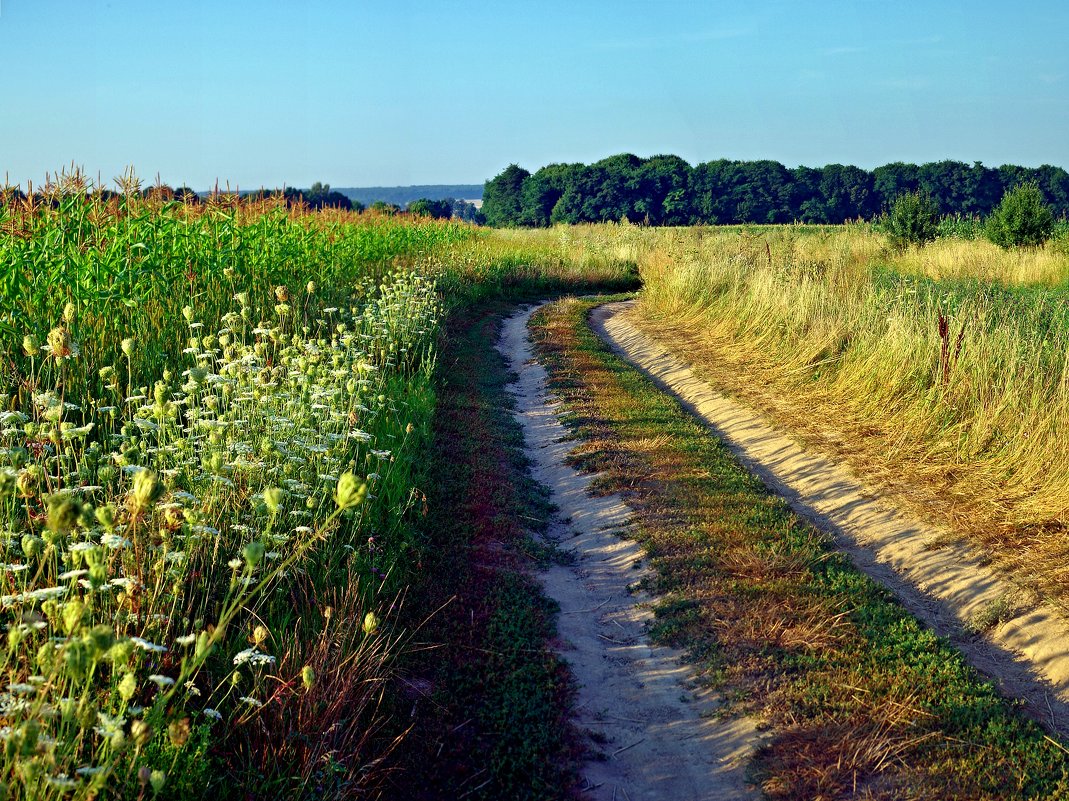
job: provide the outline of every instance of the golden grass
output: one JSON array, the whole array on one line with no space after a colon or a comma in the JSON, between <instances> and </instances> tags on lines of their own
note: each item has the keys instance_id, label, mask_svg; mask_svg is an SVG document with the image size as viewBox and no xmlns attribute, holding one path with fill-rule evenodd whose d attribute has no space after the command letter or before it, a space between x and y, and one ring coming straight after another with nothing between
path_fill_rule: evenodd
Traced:
<instances>
[{"instance_id":1,"label":"golden grass","mask_svg":"<svg viewBox=\"0 0 1069 801\"><path fill-rule=\"evenodd\" d=\"M1006 563L1060 595L1066 550L1062 542L1069 517L1069 291L1055 286L1069 278L1069 259L1052 246L1032 252L1005 252L986 243L951 240L897 254L887 248L881 236L857 227L814 232L784 227L738 232L696 229L654 232L632 244L644 283L639 310L642 325L725 390L743 397L850 462L858 471L982 542Z\"/></svg>"}]
</instances>

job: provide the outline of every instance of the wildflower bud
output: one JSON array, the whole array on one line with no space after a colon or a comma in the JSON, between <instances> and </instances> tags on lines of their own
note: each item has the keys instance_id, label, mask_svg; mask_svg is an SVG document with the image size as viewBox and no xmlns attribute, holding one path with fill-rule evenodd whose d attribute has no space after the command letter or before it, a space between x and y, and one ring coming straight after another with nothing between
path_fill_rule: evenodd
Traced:
<instances>
[{"instance_id":1,"label":"wildflower bud","mask_svg":"<svg viewBox=\"0 0 1069 801\"><path fill-rule=\"evenodd\" d=\"M231 673L230 678L231 683L234 687L238 686L241 682L242 678L240 673L236 670Z\"/></svg>"},{"instance_id":2,"label":"wildflower bud","mask_svg":"<svg viewBox=\"0 0 1069 801\"><path fill-rule=\"evenodd\" d=\"M33 558L42 554L45 547L45 542L42 538L32 535L24 535L21 541L21 544L24 555L29 558Z\"/></svg>"},{"instance_id":3,"label":"wildflower bud","mask_svg":"<svg viewBox=\"0 0 1069 801\"><path fill-rule=\"evenodd\" d=\"M120 681L118 686L119 696L128 703L135 694L137 690L137 685L136 678L133 673L126 673Z\"/></svg>"},{"instance_id":4,"label":"wildflower bud","mask_svg":"<svg viewBox=\"0 0 1069 801\"><path fill-rule=\"evenodd\" d=\"M95 518L109 533L114 530L115 522L115 517L116 511L113 505L109 504L98 508L95 510Z\"/></svg>"},{"instance_id":5,"label":"wildflower bud","mask_svg":"<svg viewBox=\"0 0 1069 801\"><path fill-rule=\"evenodd\" d=\"M133 337L123 338L121 342L121 347L122 351L128 358L132 357L135 349L136 341Z\"/></svg>"},{"instance_id":6,"label":"wildflower bud","mask_svg":"<svg viewBox=\"0 0 1069 801\"><path fill-rule=\"evenodd\" d=\"M19 492L22 496L27 498L32 497L35 493L41 478L42 471L39 466L33 465L20 472L16 480L16 486Z\"/></svg>"},{"instance_id":7,"label":"wildflower bud","mask_svg":"<svg viewBox=\"0 0 1069 801\"><path fill-rule=\"evenodd\" d=\"M64 326L58 326L50 331L47 338L47 342L51 349L52 356L58 360L70 356L74 355L74 344L70 336L68 329Z\"/></svg>"},{"instance_id":8,"label":"wildflower bud","mask_svg":"<svg viewBox=\"0 0 1069 801\"><path fill-rule=\"evenodd\" d=\"M247 292L239 292L233 297L243 308L249 306L249 296Z\"/></svg>"},{"instance_id":9,"label":"wildflower bud","mask_svg":"<svg viewBox=\"0 0 1069 801\"><path fill-rule=\"evenodd\" d=\"M192 322L194 315L194 311L192 307L186 304L182 309L182 314L187 322Z\"/></svg>"},{"instance_id":10,"label":"wildflower bud","mask_svg":"<svg viewBox=\"0 0 1069 801\"><path fill-rule=\"evenodd\" d=\"M274 292L275 296L279 303L286 303L289 299L289 291L287 287L283 285L279 285L275 287Z\"/></svg>"},{"instance_id":11,"label":"wildflower bud","mask_svg":"<svg viewBox=\"0 0 1069 801\"><path fill-rule=\"evenodd\" d=\"M190 722L188 718L184 718L171 722L168 727L168 736L172 745L176 747L181 747L188 740L190 733Z\"/></svg>"},{"instance_id":12,"label":"wildflower bud","mask_svg":"<svg viewBox=\"0 0 1069 801\"><path fill-rule=\"evenodd\" d=\"M379 620L377 616L374 612L368 612L365 616L363 622L363 630L365 634L370 635L374 634L377 630L379 626Z\"/></svg>"},{"instance_id":13,"label":"wildflower bud","mask_svg":"<svg viewBox=\"0 0 1069 801\"><path fill-rule=\"evenodd\" d=\"M66 532L74 528L82 511L82 504L76 499L64 493L56 493L46 498L47 512L47 528L53 532L60 533Z\"/></svg>"},{"instance_id":14,"label":"wildflower bud","mask_svg":"<svg viewBox=\"0 0 1069 801\"><path fill-rule=\"evenodd\" d=\"M244 546L242 553L244 560L249 568L255 568L262 560L265 551L265 547L262 541L257 540L250 542Z\"/></svg>"},{"instance_id":15,"label":"wildflower bud","mask_svg":"<svg viewBox=\"0 0 1069 801\"><path fill-rule=\"evenodd\" d=\"M302 684L306 690L310 690L314 686L315 680L315 672L311 666L304 666L301 672Z\"/></svg>"},{"instance_id":16,"label":"wildflower bud","mask_svg":"<svg viewBox=\"0 0 1069 801\"><path fill-rule=\"evenodd\" d=\"M148 742L151 738L153 733L151 725L140 719L136 719L132 721L130 729L131 736L137 746L141 746Z\"/></svg>"},{"instance_id":17,"label":"wildflower bud","mask_svg":"<svg viewBox=\"0 0 1069 801\"><path fill-rule=\"evenodd\" d=\"M153 770L150 775L149 782L154 793L159 794L165 787L167 778L167 774L161 770Z\"/></svg>"},{"instance_id":18,"label":"wildflower bud","mask_svg":"<svg viewBox=\"0 0 1069 801\"><path fill-rule=\"evenodd\" d=\"M150 779L151 773L151 769L143 766L138 771L138 780L142 787L146 786Z\"/></svg>"},{"instance_id":19,"label":"wildflower bud","mask_svg":"<svg viewBox=\"0 0 1069 801\"><path fill-rule=\"evenodd\" d=\"M6 468L0 470L0 501L14 494L16 489L18 474L13 470Z\"/></svg>"},{"instance_id":20,"label":"wildflower bud","mask_svg":"<svg viewBox=\"0 0 1069 801\"><path fill-rule=\"evenodd\" d=\"M409 435L413 433L414 429L414 427L412 423L411 422L406 425L405 433Z\"/></svg>"},{"instance_id":21,"label":"wildflower bud","mask_svg":"<svg viewBox=\"0 0 1069 801\"><path fill-rule=\"evenodd\" d=\"M325 620L329 623L333 615L333 609L330 605L324 608L323 613Z\"/></svg>"},{"instance_id":22,"label":"wildflower bud","mask_svg":"<svg viewBox=\"0 0 1069 801\"><path fill-rule=\"evenodd\" d=\"M67 635L72 635L79 628L87 610L86 605L78 600L73 600L63 605L62 612L62 617L64 629Z\"/></svg>"},{"instance_id":23,"label":"wildflower bud","mask_svg":"<svg viewBox=\"0 0 1069 801\"><path fill-rule=\"evenodd\" d=\"M138 513L143 512L161 496L165 487L159 482L155 473L147 469L143 469L134 474L133 487L130 494L130 502L133 510Z\"/></svg>"},{"instance_id":24,"label":"wildflower bud","mask_svg":"<svg viewBox=\"0 0 1069 801\"><path fill-rule=\"evenodd\" d=\"M197 366L189 369L189 378L197 385L202 384L206 379L209 372L207 367Z\"/></svg>"},{"instance_id":25,"label":"wildflower bud","mask_svg":"<svg viewBox=\"0 0 1069 801\"><path fill-rule=\"evenodd\" d=\"M40 342L33 334L27 334L23 339L22 345L25 355L32 357L37 356L40 350Z\"/></svg>"},{"instance_id":26,"label":"wildflower bud","mask_svg":"<svg viewBox=\"0 0 1069 801\"><path fill-rule=\"evenodd\" d=\"M343 510L355 507L365 500L367 492L367 483L361 483L357 477L351 472L346 472L339 479L336 496L337 505Z\"/></svg>"},{"instance_id":27,"label":"wildflower bud","mask_svg":"<svg viewBox=\"0 0 1069 801\"><path fill-rule=\"evenodd\" d=\"M197 659L205 658L210 652L212 647L209 634L205 631L202 631L197 638L195 650L195 655Z\"/></svg>"},{"instance_id":28,"label":"wildflower bud","mask_svg":"<svg viewBox=\"0 0 1069 801\"><path fill-rule=\"evenodd\" d=\"M127 664L134 653L135 645L128 638L114 643L108 650L107 657L115 666Z\"/></svg>"},{"instance_id":29,"label":"wildflower bud","mask_svg":"<svg viewBox=\"0 0 1069 801\"><path fill-rule=\"evenodd\" d=\"M277 514L286 492L282 489L277 487L272 487L264 490L263 495L264 502L268 509L272 515Z\"/></svg>"},{"instance_id":30,"label":"wildflower bud","mask_svg":"<svg viewBox=\"0 0 1069 801\"><path fill-rule=\"evenodd\" d=\"M269 633L266 627L260 625L255 627L252 635L254 644L259 647L267 638Z\"/></svg>"}]
</instances>

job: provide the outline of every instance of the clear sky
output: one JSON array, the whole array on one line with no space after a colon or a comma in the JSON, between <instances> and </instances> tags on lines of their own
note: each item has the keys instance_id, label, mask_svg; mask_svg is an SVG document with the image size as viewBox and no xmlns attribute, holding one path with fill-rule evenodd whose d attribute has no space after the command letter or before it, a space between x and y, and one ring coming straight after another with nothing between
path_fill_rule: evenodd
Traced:
<instances>
[{"instance_id":1,"label":"clear sky","mask_svg":"<svg viewBox=\"0 0 1069 801\"><path fill-rule=\"evenodd\" d=\"M364 0L0 0L0 171L19 184L74 162L108 181L130 164L143 176L205 189L217 179L235 186L306 186L316 179L338 186L481 182L514 161L532 170L550 162L591 161L619 152L678 154L693 163L720 158L773 158L790 166L850 163L869 168L895 160L922 162L945 159L1069 167L1069 4L1065 0L952 2L909 0L693 2L658 1Z\"/></svg>"}]
</instances>

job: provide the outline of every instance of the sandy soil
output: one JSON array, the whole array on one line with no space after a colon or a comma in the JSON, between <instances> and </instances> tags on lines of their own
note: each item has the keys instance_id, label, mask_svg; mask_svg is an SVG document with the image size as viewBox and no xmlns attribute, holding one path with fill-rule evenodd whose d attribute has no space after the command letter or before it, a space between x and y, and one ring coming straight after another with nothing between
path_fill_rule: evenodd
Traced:
<instances>
[{"instance_id":1,"label":"sandy soil","mask_svg":"<svg viewBox=\"0 0 1069 801\"><path fill-rule=\"evenodd\" d=\"M516 398L516 416L522 425L534 477L550 489L560 512L547 537L575 557L573 564L553 567L541 576L547 594L560 604L559 633L563 657L568 661L579 686L576 724L587 734L592 752L601 756L588 762L583 774L591 799L610 801L685 801L758 798L758 793L746 783L746 765L759 740L754 720L746 718L715 719L718 697L697 686L679 651L650 644L646 636L650 598L632 588L649 571L642 548L625 537L631 511L618 496L592 497L587 488L594 477L578 473L564 462L570 449L554 403L547 396L545 370L535 361L526 325L534 308L525 309L506 320L498 347L519 379L508 388Z\"/></svg>"},{"instance_id":2,"label":"sandy soil","mask_svg":"<svg viewBox=\"0 0 1069 801\"><path fill-rule=\"evenodd\" d=\"M948 532L897 510L864 485L849 469L827 457L809 452L749 408L720 394L693 373L689 367L635 327L627 314L630 302L598 306L591 315L591 327L622 356L646 372L726 441L741 461L775 491L785 497L796 512L835 536L838 544L860 568L893 591L909 610L941 635L949 638L981 672L995 680L1005 694L1024 699L1031 714L1052 730L1069 735L1069 624L1058 611L1026 596L1005 576L988 567L980 554L966 545L953 544ZM970 632L970 625L991 612L994 604L1010 609L1003 622L979 636Z\"/></svg>"}]
</instances>

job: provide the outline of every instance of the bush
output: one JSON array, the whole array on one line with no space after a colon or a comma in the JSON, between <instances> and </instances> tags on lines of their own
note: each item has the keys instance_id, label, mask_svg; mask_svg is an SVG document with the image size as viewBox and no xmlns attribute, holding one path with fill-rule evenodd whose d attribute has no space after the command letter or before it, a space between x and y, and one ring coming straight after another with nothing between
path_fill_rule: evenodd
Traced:
<instances>
[{"instance_id":1,"label":"bush","mask_svg":"<svg viewBox=\"0 0 1069 801\"><path fill-rule=\"evenodd\" d=\"M885 215L883 227L895 248L902 249L911 244L921 246L937 237L939 222L939 212L938 205L927 192L918 191L905 193L897 196L889 212Z\"/></svg>"},{"instance_id":2,"label":"bush","mask_svg":"<svg viewBox=\"0 0 1069 801\"><path fill-rule=\"evenodd\" d=\"M1005 193L1000 203L989 216L985 225L985 235L992 242L1004 248L1019 247L1038 247L1048 240L1053 232L1054 224L1053 213L1045 203L1039 186L1033 183L1020 185Z\"/></svg>"}]
</instances>

